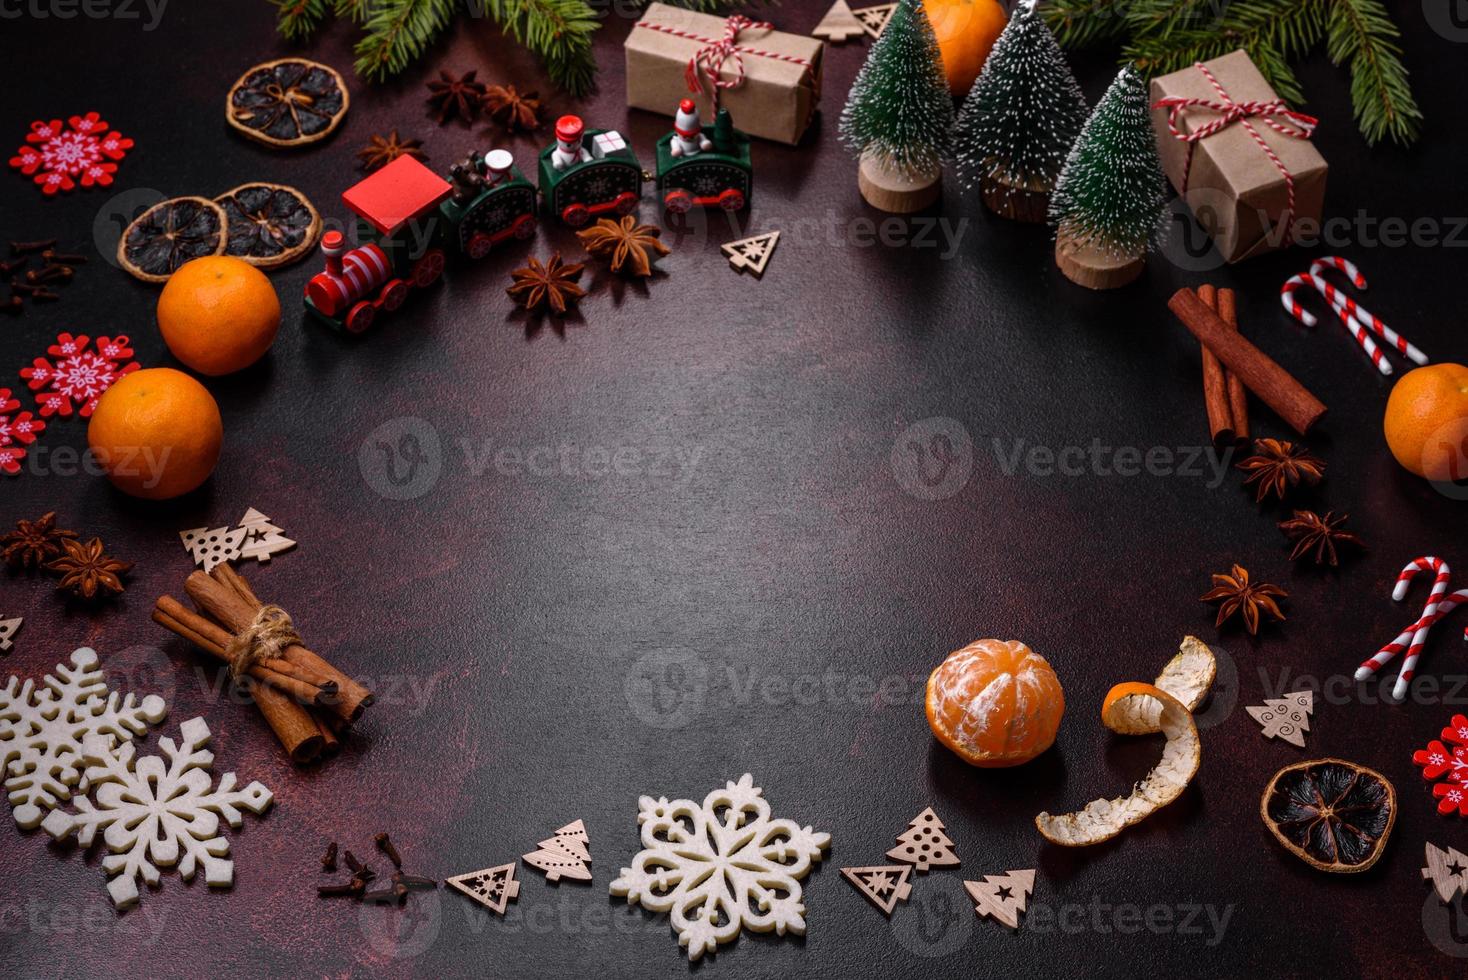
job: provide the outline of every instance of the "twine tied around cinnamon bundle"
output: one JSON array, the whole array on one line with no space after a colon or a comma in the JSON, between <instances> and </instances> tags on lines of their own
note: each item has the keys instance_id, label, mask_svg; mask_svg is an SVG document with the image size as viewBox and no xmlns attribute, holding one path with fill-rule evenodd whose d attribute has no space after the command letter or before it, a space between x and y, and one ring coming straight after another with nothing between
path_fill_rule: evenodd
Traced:
<instances>
[{"instance_id":1,"label":"twine tied around cinnamon bundle","mask_svg":"<svg viewBox=\"0 0 1468 980\"><path fill-rule=\"evenodd\" d=\"M283 658L287 647L304 645L301 637L296 631L291 617L282 607L272 604L261 605L248 627L232 638L225 652L230 664L229 674L232 680L238 681L254 665L263 660Z\"/></svg>"}]
</instances>

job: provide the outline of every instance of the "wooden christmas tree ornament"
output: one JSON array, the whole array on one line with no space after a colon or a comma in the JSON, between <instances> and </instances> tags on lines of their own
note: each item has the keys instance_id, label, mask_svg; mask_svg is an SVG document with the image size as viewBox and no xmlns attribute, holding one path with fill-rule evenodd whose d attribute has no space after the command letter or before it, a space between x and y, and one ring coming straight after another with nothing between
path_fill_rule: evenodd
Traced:
<instances>
[{"instance_id":1,"label":"wooden christmas tree ornament","mask_svg":"<svg viewBox=\"0 0 1468 980\"><path fill-rule=\"evenodd\" d=\"M1145 257L1115 255L1096 245L1080 244L1068 237L1063 228L1057 239L1055 253L1057 265L1065 276L1074 283L1093 290L1106 290L1122 287L1137 279L1145 267Z\"/></svg>"},{"instance_id":2,"label":"wooden christmas tree ornament","mask_svg":"<svg viewBox=\"0 0 1468 980\"><path fill-rule=\"evenodd\" d=\"M894 860L914 865L918 872L925 873L932 867L958 866L960 862L953 850L953 842L944 832L944 825L929 806L910 822L909 829L897 838L898 846L886 852L886 856Z\"/></svg>"},{"instance_id":3,"label":"wooden christmas tree ornament","mask_svg":"<svg viewBox=\"0 0 1468 980\"><path fill-rule=\"evenodd\" d=\"M991 917L1013 930L1019 928L1019 915L1026 909L1026 901L1034 886L1035 870L1013 870L1001 875L986 876L982 881L964 881L964 887L976 904L975 911L979 917Z\"/></svg>"},{"instance_id":4,"label":"wooden christmas tree ornament","mask_svg":"<svg viewBox=\"0 0 1468 980\"><path fill-rule=\"evenodd\" d=\"M1309 717L1313 712L1313 695L1311 691L1306 690L1288 694L1281 698L1266 699L1264 706L1246 706L1246 712L1262 726L1262 734L1268 738L1279 738L1301 748L1305 747L1304 733L1310 730Z\"/></svg>"},{"instance_id":5,"label":"wooden christmas tree ornament","mask_svg":"<svg viewBox=\"0 0 1468 980\"><path fill-rule=\"evenodd\" d=\"M817 26L812 32L812 36L822 38L831 43L843 43L853 37L859 36L867 30L862 21L857 18L845 0L836 0Z\"/></svg>"},{"instance_id":6,"label":"wooden christmas tree ornament","mask_svg":"<svg viewBox=\"0 0 1468 980\"><path fill-rule=\"evenodd\" d=\"M261 562L267 562L273 554L293 548L297 542L283 536L281 528L274 525L266 515L251 507L240 521L240 527L246 531L238 557L245 559L255 559Z\"/></svg>"},{"instance_id":7,"label":"wooden christmas tree ornament","mask_svg":"<svg viewBox=\"0 0 1468 980\"><path fill-rule=\"evenodd\" d=\"M239 558L248 531L244 528L221 527L212 529L196 528L180 532L181 541L196 563L207 573L222 563Z\"/></svg>"},{"instance_id":8,"label":"wooden christmas tree ornament","mask_svg":"<svg viewBox=\"0 0 1468 980\"><path fill-rule=\"evenodd\" d=\"M588 866L592 862L588 847L590 839L580 819L558 829L553 837L539 842L537 850L521 856L526 864L545 873L547 880L554 883L563 877L578 880L591 881L592 873Z\"/></svg>"},{"instance_id":9,"label":"wooden christmas tree ornament","mask_svg":"<svg viewBox=\"0 0 1468 980\"><path fill-rule=\"evenodd\" d=\"M517 899L521 885L514 877L516 866L514 862L505 864L447 878L446 884L499 915L504 915L509 902Z\"/></svg>"},{"instance_id":10,"label":"wooden christmas tree ornament","mask_svg":"<svg viewBox=\"0 0 1468 980\"><path fill-rule=\"evenodd\" d=\"M1468 894L1468 856L1451 847L1444 850L1427 841L1425 845L1426 866L1421 869L1423 879L1431 881L1439 898L1445 903L1451 903L1459 892Z\"/></svg>"},{"instance_id":11,"label":"wooden christmas tree ornament","mask_svg":"<svg viewBox=\"0 0 1468 980\"><path fill-rule=\"evenodd\" d=\"M851 12L871 37L880 38L897 5L895 2L851 10Z\"/></svg>"},{"instance_id":12,"label":"wooden christmas tree ornament","mask_svg":"<svg viewBox=\"0 0 1468 980\"><path fill-rule=\"evenodd\" d=\"M935 168L927 173L907 174L870 153L862 153L858 172L858 186L863 198L872 206L886 212L900 214L915 212L934 204L941 195L941 169Z\"/></svg>"},{"instance_id":13,"label":"wooden christmas tree ornament","mask_svg":"<svg viewBox=\"0 0 1468 980\"><path fill-rule=\"evenodd\" d=\"M851 868L842 868L841 873L858 891L885 914L890 916L898 902L904 902L910 897L911 887L908 881L912 870L911 865L894 865Z\"/></svg>"},{"instance_id":14,"label":"wooden christmas tree ornament","mask_svg":"<svg viewBox=\"0 0 1468 980\"><path fill-rule=\"evenodd\" d=\"M721 245L721 250L728 258L730 265L737 271L748 271L756 277L761 277L779 240L780 231L773 231L768 233Z\"/></svg>"},{"instance_id":15,"label":"wooden christmas tree ornament","mask_svg":"<svg viewBox=\"0 0 1468 980\"><path fill-rule=\"evenodd\" d=\"M13 647L14 638L19 631L23 623L23 618L17 617L8 619L0 619L0 653L9 652Z\"/></svg>"}]
</instances>

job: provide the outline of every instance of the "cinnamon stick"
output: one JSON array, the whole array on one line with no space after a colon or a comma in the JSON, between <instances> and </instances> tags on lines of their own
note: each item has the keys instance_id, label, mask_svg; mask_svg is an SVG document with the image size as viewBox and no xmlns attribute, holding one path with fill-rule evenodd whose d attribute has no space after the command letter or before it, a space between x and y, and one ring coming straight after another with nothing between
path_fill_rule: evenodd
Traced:
<instances>
[{"instance_id":1,"label":"cinnamon stick","mask_svg":"<svg viewBox=\"0 0 1468 980\"><path fill-rule=\"evenodd\" d=\"M321 755L326 756L336 755L340 748L340 740L337 733L328 722L318 711L310 711L311 716L322 738Z\"/></svg>"},{"instance_id":2,"label":"cinnamon stick","mask_svg":"<svg viewBox=\"0 0 1468 980\"><path fill-rule=\"evenodd\" d=\"M249 692L273 732L295 762L308 762L320 754L324 739L307 710L289 696L264 683L248 683ZM224 659L224 647L218 644L221 633L226 644L229 636L216 625L188 611L169 596L159 598L152 619L220 659ZM185 614L182 620L170 615L170 605ZM195 624L189 617L204 621Z\"/></svg>"},{"instance_id":3,"label":"cinnamon stick","mask_svg":"<svg viewBox=\"0 0 1468 980\"><path fill-rule=\"evenodd\" d=\"M301 666L315 670L337 682L339 701L349 709L342 716L354 721L375 698L370 691L312 651L302 646L291 646L285 652L285 656ZM250 587L247 581L227 563L222 563L213 570L213 577L231 590L248 604L253 612L258 610L263 604Z\"/></svg>"},{"instance_id":4,"label":"cinnamon stick","mask_svg":"<svg viewBox=\"0 0 1468 980\"><path fill-rule=\"evenodd\" d=\"M226 630L204 617L189 610L172 597L163 596L156 600L153 620L217 658L230 663L227 649L232 637ZM323 703L338 692L336 683L304 670L283 659L269 657L252 665L247 672L258 680L269 684L308 704Z\"/></svg>"},{"instance_id":5,"label":"cinnamon stick","mask_svg":"<svg viewBox=\"0 0 1468 980\"><path fill-rule=\"evenodd\" d=\"M1215 446L1221 447L1232 443L1235 437L1224 369L1217 356L1204 344L1201 348L1202 375L1205 405L1211 439ZM1210 309L1217 311L1218 305L1215 289L1210 283L1198 286L1197 294L1200 301Z\"/></svg>"},{"instance_id":6,"label":"cinnamon stick","mask_svg":"<svg viewBox=\"0 0 1468 980\"><path fill-rule=\"evenodd\" d=\"M1245 443L1249 440L1248 403L1247 391L1241 379L1234 372L1225 372L1227 385L1231 420L1233 425L1235 441ZM1237 332L1238 326L1235 291L1227 287L1218 290L1217 299L1217 310L1222 320Z\"/></svg>"},{"instance_id":7,"label":"cinnamon stick","mask_svg":"<svg viewBox=\"0 0 1468 980\"><path fill-rule=\"evenodd\" d=\"M1244 385L1265 403L1300 435L1305 435L1326 411L1326 406L1278 364L1235 331L1206 306L1191 289L1181 288L1169 299L1168 307L1198 339L1216 355L1226 368L1238 375Z\"/></svg>"}]
</instances>

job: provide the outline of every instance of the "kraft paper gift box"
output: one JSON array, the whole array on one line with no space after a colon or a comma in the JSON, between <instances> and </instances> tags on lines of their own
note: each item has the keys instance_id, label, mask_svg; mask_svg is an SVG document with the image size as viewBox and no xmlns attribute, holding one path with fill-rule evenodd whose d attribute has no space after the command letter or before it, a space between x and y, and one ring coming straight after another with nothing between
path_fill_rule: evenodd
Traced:
<instances>
[{"instance_id":1,"label":"kraft paper gift box","mask_svg":"<svg viewBox=\"0 0 1468 980\"><path fill-rule=\"evenodd\" d=\"M819 98L823 45L819 39L779 32L767 27L744 26L733 40L734 45L717 68L720 80L738 83L718 90L717 106L709 90L712 86L701 65L698 72L699 90L690 90L689 61L706 52L705 65L718 58L711 49L726 37L730 20L653 2L624 43L628 106L673 116L681 99L693 97L703 120L711 120L717 107L729 109L735 126L750 135L797 145L813 118ZM742 60L744 78L739 81L739 65Z\"/></svg>"},{"instance_id":2,"label":"kraft paper gift box","mask_svg":"<svg viewBox=\"0 0 1468 980\"><path fill-rule=\"evenodd\" d=\"M1308 137L1316 120L1287 109L1244 50L1237 50L1198 66L1192 66L1151 81L1152 118L1164 171L1229 264L1289 245L1301 228L1318 233L1329 166ZM1190 142L1178 136L1189 136L1222 121L1217 131ZM1185 100L1200 100L1200 105L1176 105ZM1284 226L1287 211L1292 215L1289 229ZM1293 183L1294 211L1288 206ZM1243 118L1228 120L1230 110Z\"/></svg>"}]
</instances>

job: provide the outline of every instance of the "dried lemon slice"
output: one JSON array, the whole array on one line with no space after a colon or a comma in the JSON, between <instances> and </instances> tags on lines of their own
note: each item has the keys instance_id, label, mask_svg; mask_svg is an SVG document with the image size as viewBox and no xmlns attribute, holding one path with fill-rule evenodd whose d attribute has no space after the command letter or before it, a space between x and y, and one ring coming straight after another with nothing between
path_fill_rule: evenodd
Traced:
<instances>
[{"instance_id":1,"label":"dried lemon slice","mask_svg":"<svg viewBox=\"0 0 1468 980\"><path fill-rule=\"evenodd\" d=\"M342 76L329 66L301 58L285 58L257 65L246 71L230 89L226 102L227 119L230 125L252 139L277 147L294 147L312 143L328 137L340 124L349 106L350 99Z\"/></svg>"},{"instance_id":2,"label":"dried lemon slice","mask_svg":"<svg viewBox=\"0 0 1468 980\"><path fill-rule=\"evenodd\" d=\"M1036 827L1046 839L1061 846L1087 846L1107 840L1178 798L1196 773L1201 761L1201 742L1191 713L1206 697L1216 673L1216 662L1207 645L1191 636L1184 639L1179 654L1172 659L1153 684L1130 682L1115 685L1103 700L1102 723L1120 734L1139 735L1161 731L1167 739L1161 760L1128 796L1093 801L1078 811L1054 816L1044 811L1035 818Z\"/></svg>"}]
</instances>

